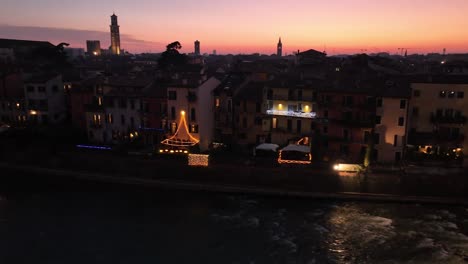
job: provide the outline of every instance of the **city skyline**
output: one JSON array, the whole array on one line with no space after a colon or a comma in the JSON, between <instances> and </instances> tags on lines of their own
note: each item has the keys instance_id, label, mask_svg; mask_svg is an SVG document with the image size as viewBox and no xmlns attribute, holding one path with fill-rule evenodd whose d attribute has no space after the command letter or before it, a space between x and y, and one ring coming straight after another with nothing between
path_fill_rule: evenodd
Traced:
<instances>
[{"instance_id":1,"label":"city skyline","mask_svg":"<svg viewBox=\"0 0 468 264\"><path fill-rule=\"evenodd\" d=\"M182 51L187 53L194 52L193 42L198 39L201 43L201 53L211 53L214 49L219 54L255 53L276 54L278 38L281 37L283 42L283 55L299 50L314 49L326 52L331 55L342 54L387 52L394 54L403 49L408 49L408 54L439 52L446 48L448 53L461 53L468 52L468 35L462 30L468 27L468 22L464 17L464 10L468 10L468 2L460 0L443 1L439 0L425 1L415 0L410 3L402 0L373 2L366 0L347 1L332 0L325 2L297 1L286 6L279 1L257 2L253 3L242 0L237 2L200 0L195 3L187 0L174 1L169 4L145 0L135 1L130 4L123 1L109 1L93 2L84 0L70 12L68 1L46 0L40 3L30 0L7 0L0 11L0 38L11 38L41 40L49 41L53 43L68 42L73 47L86 47L86 40L100 40L104 49L110 46L109 19L113 12L118 16L121 29L121 48L135 53L164 51L165 45L173 41L180 41L183 47Z\"/></svg>"}]
</instances>

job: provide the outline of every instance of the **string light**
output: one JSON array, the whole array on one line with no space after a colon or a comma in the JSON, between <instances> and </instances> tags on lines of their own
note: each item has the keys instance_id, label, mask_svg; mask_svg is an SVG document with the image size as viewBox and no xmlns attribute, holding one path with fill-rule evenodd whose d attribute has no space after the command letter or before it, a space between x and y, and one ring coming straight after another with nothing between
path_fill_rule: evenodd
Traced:
<instances>
[{"instance_id":1,"label":"string light","mask_svg":"<svg viewBox=\"0 0 468 264\"><path fill-rule=\"evenodd\" d=\"M209 155L197 154L189 154L188 157L188 165L191 166L195 166L208 167L209 165Z\"/></svg>"},{"instance_id":2,"label":"string light","mask_svg":"<svg viewBox=\"0 0 468 264\"><path fill-rule=\"evenodd\" d=\"M181 111L181 115L178 127L174 135L171 137L162 141L161 143L168 146L181 147L186 147L193 146L199 143L199 140L191 135L189 131L185 117L185 111ZM187 134L189 139L185 140L177 138L177 137L182 126L185 130L186 135Z\"/></svg>"},{"instance_id":3,"label":"string light","mask_svg":"<svg viewBox=\"0 0 468 264\"><path fill-rule=\"evenodd\" d=\"M309 159L305 161L303 160L286 160L282 159L282 154L283 150L279 151L279 155L278 162L280 164L302 164L306 165L311 164L312 156L310 153L307 154L308 158Z\"/></svg>"}]
</instances>

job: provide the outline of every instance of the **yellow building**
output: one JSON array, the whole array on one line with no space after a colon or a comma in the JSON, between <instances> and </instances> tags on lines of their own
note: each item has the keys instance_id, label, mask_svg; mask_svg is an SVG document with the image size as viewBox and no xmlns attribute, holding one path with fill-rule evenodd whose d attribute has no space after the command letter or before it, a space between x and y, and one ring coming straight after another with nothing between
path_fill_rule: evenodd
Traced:
<instances>
[{"instance_id":1,"label":"yellow building","mask_svg":"<svg viewBox=\"0 0 468 264\"><path fill-rule=\"evenodd\" d=\"M419 148L421 152L449 155L463 155L462 150L465 156L468 152L468 140L465 139L468 134L468 128L466 123L468 112L468 100L465 95L468 91L468 80L460 79L460 76L447 76L443 79L434 77L423 82L413 82L411 86L412 90L409 114L409 143ZM467 160L465 157L465 164L467 164Z\"/></svg>"},{"instance_id":2,"label":"yellow building","mask_svg":"<svg viewBox=\"0 0 468 264\"><path fill-rule=\"evenodd\" d=\"M305 137L310 137L314 130L314 126L313 122L316 117L316 91L313 87L313 84L307 84L295 79L280 79L267 83L264 89L265 106L265 112L267 116L263 121L262 127L264 131L269 131L271 134L271 143L282 145L286 144L295 139Z\"/></svg>"}]
</instances>

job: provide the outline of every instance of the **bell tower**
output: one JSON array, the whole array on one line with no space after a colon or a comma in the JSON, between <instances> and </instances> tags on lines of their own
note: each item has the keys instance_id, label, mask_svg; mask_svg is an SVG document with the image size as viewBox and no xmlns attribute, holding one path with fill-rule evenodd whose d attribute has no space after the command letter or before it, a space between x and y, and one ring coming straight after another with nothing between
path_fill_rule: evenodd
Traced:
<instances>
[{"instance_id":1,"label":"bell tower","mask_svg":"<svg viewBox=\"0 0 468 264\"><path fill-rule=\"evenodd\" d=\"M278 57L282 57L282 45L281 38L280 36L279 41L277 45L277 55Z\"/></svg>"}]
</instances>

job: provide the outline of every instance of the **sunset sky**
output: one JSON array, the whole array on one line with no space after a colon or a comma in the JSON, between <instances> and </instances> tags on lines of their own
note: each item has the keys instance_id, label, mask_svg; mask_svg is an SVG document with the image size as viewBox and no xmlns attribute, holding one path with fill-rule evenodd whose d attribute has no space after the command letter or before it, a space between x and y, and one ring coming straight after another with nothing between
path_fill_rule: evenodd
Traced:
<instances>
[{"instance_id":1,"label":"sunset sky","mask_svg":"<svg viewBox=\"0 0 468 264\"><path fill-rule=\"evenodd\" d=\"M170 1L152 0L98 0L2 0L0 12L0 38L12 38L42 40L47 40L53 43L68 42L74 47L85 47L86 39L100 39L102 47L108 47L110 42L109 26L110 16L114 11L119 18L122 47L132 52L162 52L166 44L177 40L181 42L184 52L193 52L193 42L197 39L201 41L202 53L211 53L215 48L219 54L234 53L249 53L258 52L268 54L275 53L278 37L282 36L284 53L308 49L326 50L328 54L387 52L397 53L398 48L407 48L409 53L441 52L445 47L449 53L468 52L468 0L328 0L324 1L310 0L281 1L277 0L174 0Z\"/></svg>"}]
</instances>

